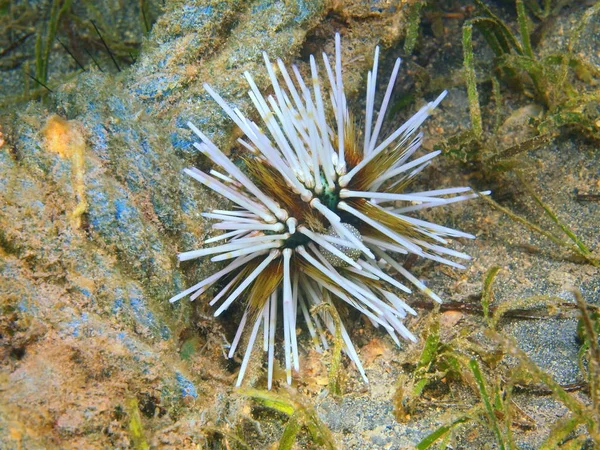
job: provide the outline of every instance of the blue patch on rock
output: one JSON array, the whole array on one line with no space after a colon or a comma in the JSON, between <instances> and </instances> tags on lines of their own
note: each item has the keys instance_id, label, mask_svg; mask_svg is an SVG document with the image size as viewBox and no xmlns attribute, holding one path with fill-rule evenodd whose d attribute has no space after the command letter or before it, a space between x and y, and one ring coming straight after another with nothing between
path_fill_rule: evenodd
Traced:
<instances>
[{"instance_id":1,"label":"blue patch on rock","mask_svg":"<svg viewBox=\"0 0 600 450\"><path fill-rule=\"evenodd\" d=\"M182 397L186 397L190 396L196 399L198 395L195 387L193 383L179 372L176 372L176 379L179 385L181 392Z\"/></svg>"}]
</instances>

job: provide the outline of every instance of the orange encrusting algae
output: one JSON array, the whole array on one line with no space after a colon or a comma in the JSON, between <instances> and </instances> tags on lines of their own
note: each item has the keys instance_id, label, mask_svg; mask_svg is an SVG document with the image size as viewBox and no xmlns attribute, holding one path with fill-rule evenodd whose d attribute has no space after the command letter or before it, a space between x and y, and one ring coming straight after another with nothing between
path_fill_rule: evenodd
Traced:
<instances>
[{"instance_id":1,"label":"orange encrusting algae","mask_svg":"<svg viewBox=\"0 0 600 450\"><path fill-rule=\"evenodd\" d=\"M52 115L49 118L42 132L44 136L46 149L51 152L56 153L62 158L67 158L71 160L72 170L72 179L73 189L76 195L77 204L71 213L71 222L74 228L80 228L82 223L82 216L86 213L88 207L84 177L85 177L85 156L86 144L84 135L80 125L75 122L66 120L57 115Z\"/></svg>"}]
</instances>

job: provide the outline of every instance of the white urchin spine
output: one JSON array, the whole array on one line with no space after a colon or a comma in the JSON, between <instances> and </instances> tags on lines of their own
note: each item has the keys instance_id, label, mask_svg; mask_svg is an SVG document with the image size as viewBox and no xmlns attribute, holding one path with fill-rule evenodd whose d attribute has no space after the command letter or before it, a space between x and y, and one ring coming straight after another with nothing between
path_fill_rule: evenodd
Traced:
<instances>
[{"instance_id":1,"label":"white urchin spine","mask_svg":"<svg viewBox=\"0 0 600 450\"><path fill-rule=\"evenodd\" d=\"M272 387L275 356L275 335L279 310L283 323L283 348L287 382L291 384L292 372L300 369L296 322L300 309L317 352L328 348L326 331L335 335L335 321L325 309L312 316L310 310L324 301L324 296L347 304L360 311L376 326L382 326L398 344L398 337L416 340L402 323L407 314L417 314L393 291L412 292L409 288L383 269L388 268L437 302L442 300L394 259L393 254L414 254L456 267L463 267L445 256L469 260L468 255L446 248L447 238L475 236L405 215L412 212L475 198L477 194L464 187L409 193L403 188L440 153L433 152L408 161L421 145L423 134L416 131L445 96L446 90L383 140L379 136L401 62L397 59L377 115L375 111L379 50L377 46L372 70L367 77L364 140L362 144L348 142L346 132L355 125L350 122L343 85L340 35L336 33L334 66L325 53L323 60L329 83L327 92L322 86L315 57L310 57L311 77L307 85L296 66L291 66L294 80L280 59L275 65L263 54L273 93L265 97L248 72L244 74L250 86L249 96L263 122L262 128L232 107L206 83L204 88L246 136L238 141L250 156L246 163L262 177L253 177L240 169L200 130L190 122L188 126L202 140L194 146L221 168L205 173L195 168L184 169L185 173L235 204L231 210L213 210L202 215L216 221L212 228L222 230L223 234L206 240L205 244L220 243L215 246L179 253L180 262L210 255L212 261L227 261L227 266L170 299L174 302L188 295L193 300L218 282L222 287L209 304L218 306L214 316L220 315L232 304L246 298L246 308L227 356L234 356L249 320L251 327L236 386L242 383L255 342L258 338L267 356L267 386ZM357 367L363 379L368 381L358 355L344 326L339 324L345 352ZM255 286L271 286L267 292L253 292ZM332 115L327 115L324 98L329 97ZM277 78L276 67L284 80Z\"/></svg>"}]
</instances>

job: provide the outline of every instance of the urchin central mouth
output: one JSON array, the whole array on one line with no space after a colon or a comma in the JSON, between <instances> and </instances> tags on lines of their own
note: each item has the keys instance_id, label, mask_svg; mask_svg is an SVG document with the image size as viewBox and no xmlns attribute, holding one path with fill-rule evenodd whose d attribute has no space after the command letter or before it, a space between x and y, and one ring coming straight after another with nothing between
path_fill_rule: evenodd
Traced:
<instances>
[{"instance_id":1,"label":"urchin central mouth","mask_svg":"<svg viewBox=\"0 0 600 450\"><path fill-rule=\"evenodd\" d=\"M287 248L294 249L299 246L307 245L311 241L310 238L298 232L296 232L289 237L283 244L283 248Z\"/></svg>"},{"instance_id":2,"label":"urchin central mouth","mask_svg":"<svg viewBox=\"0 0 600 450\"><path fill-rule=\"evenodd\" d=\"M287 248L294 249L299 246L304 246L309 244L313 240L308 236L306 231L304 233L298 230L308 230L310 229L309 225L295 221L291 225L287 223L287 230L291 235L284 243L283 248ZM336 215L340 212L337 207L340 200L339 191L339 187L337 187L333 190L326 189L320 193L315 195L311 200L319 200L314 203L309 203L313 208L316 203L322 208L326 208ZM327 222L327 220L324 216L325 222Z\"/></svg>"},{"instance_id":3,"label":"urchin central mouth","mask_svg":"<svg viewBox=\"0 0 600 450\"><path fill-rule=\"evenodd\" d=\"M331 224L327 229L325 233L332 240L328 243L352 261L357 261L361 254L360 249L336 241L348 241L342 237L349 233L362 243L362 237L359 231L354 225L356 225L354 218L337 207L341 200L340 193L340 188L336 182L332 188L326 188L317 193L313 189L309 189L312 195L310 201L304 202L321 212L325 223L330 223L331 214L340 218L339 226L343 226L345 230L340 232L338 226L338 232ZM315 240L310 236L314 235L308 224L298 223L295 219L292 224L287 224L287 230L290 235L283 243L282 248L294 250L298 247L302 246L306 246ZM337 256L331 251L321 245L318 246L329 263L336 267L348 266L348 262Z\"/></svg>"},{"instance_id":4,"label":"urchin central mouth","mask_svg":"<svg viewBox=\"0 0 600 450\"><path fill-rule=\"evenodd\" d=\"M340 200L339 194L340 190L336 183L335 189L331 190L325 189L322 193L317 196L322 204L337 214L338 213L337 206Z\"/></svg>"}]
</instances>

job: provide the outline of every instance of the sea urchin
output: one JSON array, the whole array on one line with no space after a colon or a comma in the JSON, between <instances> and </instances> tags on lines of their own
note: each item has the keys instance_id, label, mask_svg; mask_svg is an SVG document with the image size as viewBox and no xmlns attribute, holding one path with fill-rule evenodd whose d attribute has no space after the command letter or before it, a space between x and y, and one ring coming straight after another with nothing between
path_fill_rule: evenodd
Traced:
<instances>
[{"instance_id":1,"label":"sea urchin","mask_svg":"<svg viewBox=\"0 0 600 450\"><path fill-rule=\"evenodd\" d=\"M375 51L373 67L367 78L364 136L359 144L359 132L348 110L343 86L340 35L335 36L335 65L331 67L328 55L322 54L329 84L330 106L326 104L315 58L310 56L311 77L307 86L296 66L292 66L293 79L281 60L276 62L283 79L281 84L268 55L263 55L274 93L265 98L248 72L244 73L250 87L249 95L263 121L265 131L235 108L231 108L207 83L204 88L246 135L237 141L247 151L242 170L214 145L208 137L192 124L187 124L203 142L193 144L223 170L205 173L195 168L184 169L185 173L235 204L230 210L214 210L202 216L219 221L212 227L225 232L207 240L205 244L223 241L220 245L179 253L180 262L212 254L212 261L231 261L224 268L170 299L174 302L189 294L194 299L219 281L221 288L209 305L219 304L214 316L220 315L235 301L245 298L245 310L228 354L233 357L247 323L252 328L236 385L241 384L255 342L262 324L264 351L268 353L268 388L272 385L274 358L274 340L279 308L283 310L284 353L287 381L291 383L291 369L299 370L296 324L298 312L302 314L317 351L328 347L326 330L335 335L335 322L326 308L312 314L310 309L328 299L335 305L344 302L361 312L376 326L383 326L397 344L399 337L416 340L402 323L407 314L417 313L399 297L398 292L411 293L410 289L387 272L395 272L435 301L442 301L396 260L394 254L413 254L455 267L463 267L446 257L469 259L468 255L447 248L447 237L475 238L470 234L411 217L407 213L469 199L477 195L465 187L406 193L406 188L440 151L435 151L411 160L421 144L423 135L416 131L445 96L444 91L383 140L379 136L400 65L400 58L396 62L378 113L375 118L375 101L379 47ZM345 351L366 381L366 377L357 353L344 326L339 325Z\"/></svg>"}]
</instances>

